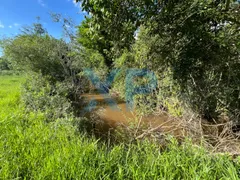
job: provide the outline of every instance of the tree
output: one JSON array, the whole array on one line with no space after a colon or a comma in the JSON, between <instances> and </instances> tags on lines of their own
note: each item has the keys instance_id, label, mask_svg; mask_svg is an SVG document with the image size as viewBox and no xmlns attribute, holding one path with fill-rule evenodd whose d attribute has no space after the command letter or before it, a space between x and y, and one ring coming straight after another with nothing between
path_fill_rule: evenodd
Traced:
<instances>
[{"instance_id":1,"label":"tree","mask_svg":"<svg viewBox=\"0 0 240 180\"><path fill-rule=\"evenodd\" d=\"M91 18L91 23L89 23L89 29L92 34L99 34L104 40L108 40L111 44L112 55L113 59L119 57L125 49L130 49L135 40L134 36L137 30L141 24L141 21L146 18L146 14L152 14L156 12L158 5L155 1L147 0L148 1L131 0L133 1L123 0L118 0L114 1L108 0L101 1L81 0L76 1L82 3L83 10L87 11ZM153 5L157 5L156 7Z\"/></svg>"},{"instance_id":2,"label":"tree","mask_svg":"<svg viewBox=\"0 0 240 180\"><path fill-rule=\"evenodd\" d=\"M40 17L35 18L37 19L37 22L33 23L32 26L27 26L23 27L21 31L22 31L22 33L27 35L28 34L33 34L31 35L35 34L34 35L42 36L46 34L48 34L47 31L40 22Z\"/></svg>"},{"instance_id":3,"label":"tree","mask_svg":"<svg viewBox=\"0 0 240 180\"><path fill-rule=\"evenodd\" d=\"M92 20L91 18L87 17L86 18L81 24L78 28L78 42L85 48L89 50L93 50L98 52L104 57L105 63L109 68L112 66L113 58L111 52L112 47L113 47L110 40L102 34L104 34L104 32L95 31L95 32L90 31Z\"/></svg>"}]
</instances>

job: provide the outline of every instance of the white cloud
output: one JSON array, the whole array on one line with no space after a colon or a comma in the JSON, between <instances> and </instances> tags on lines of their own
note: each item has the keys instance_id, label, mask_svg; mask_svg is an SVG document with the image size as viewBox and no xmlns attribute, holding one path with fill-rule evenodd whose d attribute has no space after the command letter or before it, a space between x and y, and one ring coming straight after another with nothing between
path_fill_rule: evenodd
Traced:
<instances>
[{"instance_id":1,"label":"white cloud","mask_svg":"<svg viewBox=\"0 0 240 180\"><path fill-rule=\"evenodd\" d=\"M12 28L12 25L10 25L9 28Z\"/></svg>"},{"instance_id":2,"label":"white cloud","mask_svg":"<svg viewBox=\"0 0 240 180\"><path fill-rule=\"evenodd\" d=\"M0 22L0 28L4 28L6 26L3 25L1 21Z\"/></svg>"},{"instance_id":3,"label":"white cloud","mask_svg":"<svg viewBox=\"0 0 240 180\"><path fill-rule=\"evenodd\" d=\"M43 7L47 6L46 5L43 1L44 0L38 0L38 3Z\"/></svg>"},{"instance_id":4,"label":"white cloud","mask_svg":"<svg viewBox=\"0 0 240 180\"><path fill-rule=\"evenodd\" d=\"M12 24L16 27L21 25L20 24L16 23Z\"/></svg>"}]
</instances>

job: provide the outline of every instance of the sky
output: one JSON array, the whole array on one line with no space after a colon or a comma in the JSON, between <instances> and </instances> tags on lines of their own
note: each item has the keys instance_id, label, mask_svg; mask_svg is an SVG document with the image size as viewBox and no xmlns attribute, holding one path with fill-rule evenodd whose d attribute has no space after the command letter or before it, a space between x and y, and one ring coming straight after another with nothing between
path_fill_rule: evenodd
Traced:
<instances>
[{"instance_id":1,"label":"sky","mask_svg":"<svg viewBox=\"0 0 240 180\"><path fill-rule=\"evenodd\" d=\"M62 38L62 32L60 24L52 22L50 14L51 12L56 13L60 13L65 17L69 17L73 19L75 24L78 25L84 18L84 14L80 8L80 4L76 4L73 0L27 0L0 0L0 39L4 37L11 37L16 35L20 32L19 29L24 26L30 25L37 21L36 17L40 17L40 21L47 30L49 34L57 38ZM1 50L0 55L1 57Z\"/></svg>"}]
</instances>

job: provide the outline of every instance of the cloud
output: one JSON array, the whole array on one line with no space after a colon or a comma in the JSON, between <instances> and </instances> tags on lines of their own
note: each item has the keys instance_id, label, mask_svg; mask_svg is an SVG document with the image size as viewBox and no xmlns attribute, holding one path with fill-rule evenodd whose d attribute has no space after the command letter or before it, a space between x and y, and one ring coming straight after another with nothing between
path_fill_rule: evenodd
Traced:
<instances>
[{"instance_id":1,"label":"cloud","mask_svg":"<svg viewBox=\"0 0 240 180\"><path fill-rule=\"evenodd\" d=\"M43 7L47 6L46 5L43 0L38 0L38 3Z\"/></svg>"},{"instance_id":2,"label":"cloud","mask_svg":"<svg viewBox=\"0 0 240 180\"><path fill-rule=\"evenodd\" d=\"M0 28L4 28L6 26L3 25L1 21L0 22Z\"/></svg>"},{"instance_id":3,"label":"cloud","mask_svg":"<svg viewBox=\"0 0 240 180\"><path fill-rule=\"evenodd\" d=\"M20 24L16 23L9 25L8 28L12 29L12 28L20 26ZM5 28L3 27L5 26L1 27L1 21L0 24L0 28Z\"/></svg>"},{"instance_id":4,"label":"cloud","mask_svg":"<svg viewBox=\"0 0 240 180\"><path fill-rule=\"evenodd\" d=\"M16 27L21 25L20 24L16 23L12 24Z\"/></svg>"}]
</instances>

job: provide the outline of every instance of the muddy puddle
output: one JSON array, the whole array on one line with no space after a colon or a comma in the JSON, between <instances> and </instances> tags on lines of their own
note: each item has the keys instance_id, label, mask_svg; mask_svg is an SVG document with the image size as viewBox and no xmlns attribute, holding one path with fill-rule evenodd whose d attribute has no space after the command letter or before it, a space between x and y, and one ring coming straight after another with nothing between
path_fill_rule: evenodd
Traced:
<instances>
[{"instance_id":1,"label":"muddy puddle","mask_svg":"<svg viewBox=\"0 0 240 180\"><path fill-rule=\"evenodd\" d=\"M121 126L126 127L130 126L132 124L143 127L149 130L149 131L169 133L175 136L183 136L183 131L180 126L179 121L171 117L166 114L162 113L158 115L140 116L135 111L131 111L126 107L128 107L126 103L122 101L119 101L109 95L107 100L104 95L98 94L84 94L84 98L87 103L93 100L97 101L96 108L90 112L90 116L97 116L98 121L94 127L98 132L102 133L106 133L110 131L114 131L117 127ZM113 108L113 107L109 105L108 100L113 99L117 104L117 108Z\"/></svg>"}]
</instances>

